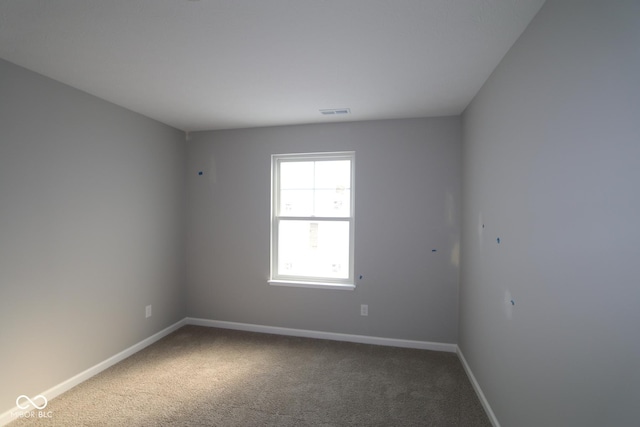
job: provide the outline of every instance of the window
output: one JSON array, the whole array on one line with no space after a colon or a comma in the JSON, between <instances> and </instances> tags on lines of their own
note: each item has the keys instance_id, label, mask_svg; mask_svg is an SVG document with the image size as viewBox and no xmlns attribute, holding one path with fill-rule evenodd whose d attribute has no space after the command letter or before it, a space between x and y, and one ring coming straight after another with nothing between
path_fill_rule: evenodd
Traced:
<instances>
[{"instance_id":1,"label":"window","mask_svg":"<svg viewBox=\"0 0 640 427\"><path fill-rule=\"evenodd\" d=\"M281 285L354 289L354 270L353 266L354 250L354 152L272 155L271 284Z\"/></svg>"}]
</instances>

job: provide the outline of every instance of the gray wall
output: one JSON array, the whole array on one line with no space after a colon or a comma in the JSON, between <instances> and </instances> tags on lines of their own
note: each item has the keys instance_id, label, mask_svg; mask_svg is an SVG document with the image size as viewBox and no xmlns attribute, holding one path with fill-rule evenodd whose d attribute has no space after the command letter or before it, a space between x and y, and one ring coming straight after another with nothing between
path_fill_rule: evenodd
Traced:
<instances>
[{"instance_id":1,"label":"gray wall","mask_svg":"<svg viewBox=\"0 0 640 427\"><path fill-rule=\"evenodd\" d=\"M0 59L0 344L0 413L14 407L18 395L39 393L110 357L184 317L184 187L186 152L184 137L181 132L6 62ZM153 304L153 317L144 319L144 306Z\"/></svg>"},{"instance_id":2,"label":"gray wall","mask_svg":"<svg viewBox=\"0 0 640 427\"><path fill-rule=\"evenodd\" d=\"M493 74L463 115L463 240L460 309L460 347L502 426L636 426L640 417L640 275L638 271L640 247L640 1L619 1L549 0Z\"/></svg>"},{"instance_id":3,"label":"gray wall","mask_svg":"<svg viewBox=\"0 0 640 427\"><path fill-rule=\"evenodd\" d=\"M457 339L458 256L460 232L461 158L460 118L425 119L312 125L194 133L189 143L188 166L189 222L188 229L188 314L195 317L273 326L393 338L455 343ZM363 275L355 291L277 287L269 285L270 154L351 150L356 151L355 170L355 263L356 277ZM369 304L369 317L360 317L360 304Z\"/></svg>"}]
</instances>

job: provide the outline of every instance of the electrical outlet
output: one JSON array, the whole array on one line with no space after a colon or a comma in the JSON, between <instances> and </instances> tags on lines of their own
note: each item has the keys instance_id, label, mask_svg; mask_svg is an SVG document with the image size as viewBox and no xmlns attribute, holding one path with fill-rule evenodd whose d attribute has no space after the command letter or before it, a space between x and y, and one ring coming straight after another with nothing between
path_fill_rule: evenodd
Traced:
<instances>
[{"instance_id":1,"label":"electrical outlet","mask_svg":"<svg viewBox=\"0 0 640 427\"><path fill-rule=\"evenodd\" d=\"M368 305L364 304L362 304L361 307L361 316L368 316Z\"/></svg>"},{"instance_id":2,"label":"electrical outlet","mask_svg":"<svg viewBox=\"0 0 640 427\"><path fill-rule=\"evenodd\" d=\"M145 309L145 318L148 318L152 316L152 305L147 305Z\"/></svg>"}]
</instances>

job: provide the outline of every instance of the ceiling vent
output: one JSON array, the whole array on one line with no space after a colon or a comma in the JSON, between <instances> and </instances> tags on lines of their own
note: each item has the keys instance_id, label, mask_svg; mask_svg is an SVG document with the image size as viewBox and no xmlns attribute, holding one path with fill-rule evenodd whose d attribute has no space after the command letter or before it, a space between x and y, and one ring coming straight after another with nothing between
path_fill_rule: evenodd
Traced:
<instances>
[{"instance_id":1,"label":"ceiling vent","mask_svg":"<svg viewBox=\"0 0 640 427\"><path fill-rule=\"evenodd\" d=\"M344 115L349 114L351 113L350 108L343 108L339 109L323 109L319 110L322 115Z\"/></svg>"}]
</instances>

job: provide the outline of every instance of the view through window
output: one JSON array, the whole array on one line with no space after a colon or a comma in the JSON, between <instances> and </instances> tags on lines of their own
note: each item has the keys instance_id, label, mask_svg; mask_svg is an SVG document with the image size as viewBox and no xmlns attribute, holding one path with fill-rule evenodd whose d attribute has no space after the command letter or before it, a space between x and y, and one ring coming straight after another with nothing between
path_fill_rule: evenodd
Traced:
<instances>
[{"instance_id":1,"label":"view through window","mask_svg":"<svg viewBox=\"0 0 640 427\"><path fill-rule=\"evenodd\" d=\"M353 202L354 198L353 183L354 152L349 152L330 153L274 155L272 159L273 188L272 201L272 280L299 282L353 284Z\"/></svg>"}]
</instances>

